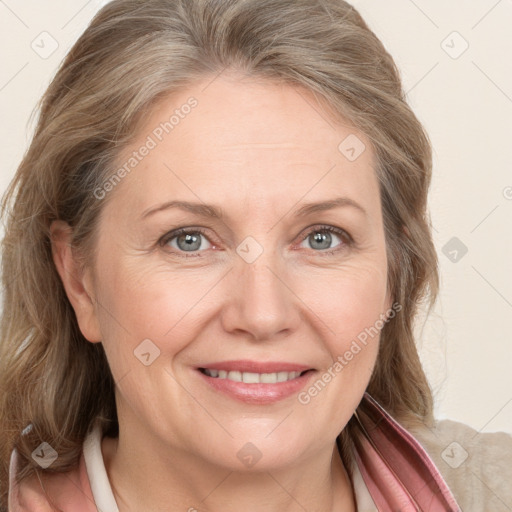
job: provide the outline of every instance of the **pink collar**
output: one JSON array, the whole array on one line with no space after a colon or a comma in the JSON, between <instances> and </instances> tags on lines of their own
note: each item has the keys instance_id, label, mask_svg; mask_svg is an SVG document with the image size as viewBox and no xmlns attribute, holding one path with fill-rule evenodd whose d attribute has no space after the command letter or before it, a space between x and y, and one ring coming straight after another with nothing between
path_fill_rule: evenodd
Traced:
<instances>
[{"instance_id":1,"label":"pink collar","mask_svg":"<svg viewBox=\"0 0 512 512\"><path fill-rule=\"evenodd\" d=\"M460 508L438 469L418 441L389 415L369 394L365 393L354 418L360 434L354 441L355 459L366 485L379 512L392 512L398 510L405 512L427 511L432 512L461 512Z\"/></svg>"}]
</instances>

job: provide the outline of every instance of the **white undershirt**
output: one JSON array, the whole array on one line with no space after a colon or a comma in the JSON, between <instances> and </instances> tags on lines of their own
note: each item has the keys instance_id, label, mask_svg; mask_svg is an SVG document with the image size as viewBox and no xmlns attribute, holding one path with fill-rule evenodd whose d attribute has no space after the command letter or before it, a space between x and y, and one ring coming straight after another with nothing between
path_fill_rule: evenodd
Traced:
<instances>
[{"instance_id":1,"label":"white undershirt","mask_svg":"<svg viewBox=\"0 0 512 512\"><path fill-rule=\"evenodd\" d=\"M87 473L96 507L103 512L119 512L119 510L113 494L105 467L101 447L101 439L102 439L100 427L97 423L91 432L84 441L83 451Z\"/></svg>"},{"instance_id":2,"label":"white undershirt","mask_svg":"<svg viewBox=\"0 0 512 512\"><path fill-rule=\"evenodd\" d=\"M85 463L94 500L97 508L103 512L119 512L108 477L105 467L101 449L101 433L99 425L97 423L85 440L83 447ZM354 463L353 483L355 495L357 503L357 512L378 512L364 481L358 467Z\"/></svg>"}]
</instances>

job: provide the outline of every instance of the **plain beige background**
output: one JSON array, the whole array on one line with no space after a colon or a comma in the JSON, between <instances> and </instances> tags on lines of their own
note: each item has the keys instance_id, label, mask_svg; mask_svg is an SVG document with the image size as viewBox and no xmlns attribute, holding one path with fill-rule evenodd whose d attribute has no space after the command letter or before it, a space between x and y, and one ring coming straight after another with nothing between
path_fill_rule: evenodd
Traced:
<instances>
[{"instance_id":1,"label":"plain beige background","mask_svg":"<svg viewBox=\"0 0 512 512\"><path fill-rule=\"evenodd\" d=\"M417 331L422 358L435 393L437 417L464 421L480 431L512 431L512 338L510 334L512 319L512 75L511 0L414 0L356 0L352 2L394 57L401 71L408 100L429 133L434 147L434 177L430 198L430 207L441 270L441 292L436 309L424 325L420 320ZM102 4L101 0L0 0L0 105L2 122L0 128L0 189L2 193L12 177L30 138L31 127L28 123L32 111L64 55Z\"/></svg>"}]
</instances>

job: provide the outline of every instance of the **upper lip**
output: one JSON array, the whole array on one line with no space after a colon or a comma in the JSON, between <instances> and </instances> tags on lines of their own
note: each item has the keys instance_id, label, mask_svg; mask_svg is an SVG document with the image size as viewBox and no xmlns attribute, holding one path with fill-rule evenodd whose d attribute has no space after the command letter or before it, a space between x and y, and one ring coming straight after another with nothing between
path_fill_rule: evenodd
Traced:
<instances>
[{"instance_id":1,"label":"upper lip","mask_svg":"<svg viewBox=\"0 0 512 512\"><path fill-rule=\"evenodd\" d=\"M275 373L283 371L290 372L301 372L312 369L310 366L288 362L283 362L271 361L263 362L248 360L234 360L232 361L222 361L210 363L199 366L199 368L206 369L212 369L230 371L248 372L257 373Z\"/></svg>"}]
</instances>

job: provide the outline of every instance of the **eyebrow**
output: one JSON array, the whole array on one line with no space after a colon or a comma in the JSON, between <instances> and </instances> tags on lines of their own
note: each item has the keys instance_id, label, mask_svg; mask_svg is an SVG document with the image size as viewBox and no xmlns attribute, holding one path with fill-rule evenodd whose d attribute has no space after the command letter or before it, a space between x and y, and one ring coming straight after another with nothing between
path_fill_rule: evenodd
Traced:
<instances>
[{"instance_id":1,"label":"eyebrow","mask_svg":"<svg viewBox=\"0 0 512 512\"><path fill-rule=\"evenodd\" d=\"M180 209L194 214L201 217L219 219L224 219L226 216L221 207L202 203L174 200L162 204L147 210L142 214L141 219L145 219L152 215L165 210L174 209ZM304 217L315 213L343 207L351 207L361 212L364 216L368 215L366 210L358 203L352 199L347 197L338 197L326 201L309 203L305 204L298 209L294 214L298 217Z\"/></svg>"}]
</instances>

